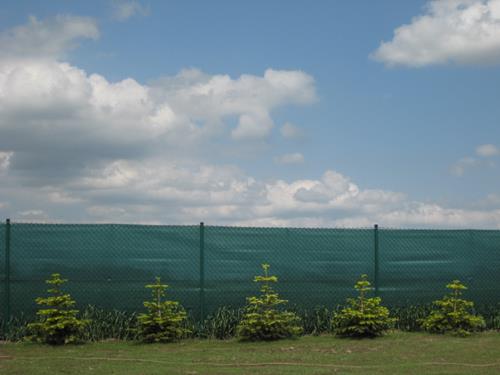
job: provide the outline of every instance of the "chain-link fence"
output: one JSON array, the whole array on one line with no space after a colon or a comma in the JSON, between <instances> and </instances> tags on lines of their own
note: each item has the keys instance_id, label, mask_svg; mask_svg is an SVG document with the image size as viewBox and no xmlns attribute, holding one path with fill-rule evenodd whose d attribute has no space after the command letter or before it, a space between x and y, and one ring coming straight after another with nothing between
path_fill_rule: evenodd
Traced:
<instances>
[{"instance_id":1,"label":"chain-link fence","mask_svg":"<svg viewBox=\"0 0 500 375\"><path fill-rule=\"evenodd\" d=\"M367 273L386 304L393 305L427 303L443 295L445 283L457 278L469 285L467 297L481 304L495 304L500 302L500 230L422 230L266 228L203 226L163 226L96 224L83 225L6 223L0 225L0 303L2 316L15 316L20 313L33 314L36 309L34 298L47 294L44 280L57 271L70 280L66 288L78 302L79 306L94 305L107 309L134 311L142 309L142 301L150 296L144 286L157 276L170 285L168 297L178 300L196 316L204 315L220 306L242 306L245 302L245 297L256 293L258 287L252 282L254 275L259 274L261 263L269 263L273 274L279 276L277 290L296 307L335 306L353 294L353 285L360 274Z\"/></svg>"}]
</instances>

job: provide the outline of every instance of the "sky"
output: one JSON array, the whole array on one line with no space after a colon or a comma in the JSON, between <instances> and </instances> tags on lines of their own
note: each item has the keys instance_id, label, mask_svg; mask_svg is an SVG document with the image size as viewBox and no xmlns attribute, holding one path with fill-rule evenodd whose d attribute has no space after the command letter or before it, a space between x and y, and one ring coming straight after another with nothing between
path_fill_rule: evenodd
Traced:
<instances>
[{"instance_id":1,"label":"sky","mask_svg":"<svg viewBox=\"0 0 500 375\"><path fill-rule=\"evenodd\" d=\"M500 0L450 0L248 1L78 1L56 0L48 2L19 0L4 2L0 10L0 217L22 222L192 224L202 221L209 225L317 227L369 227L376 223L383 227L408 228L500 228Z\"/></svg>"}]
</instances>

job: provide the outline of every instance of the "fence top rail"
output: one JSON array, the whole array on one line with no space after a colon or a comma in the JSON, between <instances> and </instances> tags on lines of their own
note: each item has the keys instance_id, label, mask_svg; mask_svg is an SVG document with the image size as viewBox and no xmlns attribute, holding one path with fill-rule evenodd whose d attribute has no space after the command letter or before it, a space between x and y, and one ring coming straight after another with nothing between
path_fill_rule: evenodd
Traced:
<instances>
[{"instance_id":1,"label":"fence top rail","mask_svg":"<svg viewBox=\"0 0 500 375\"><path fill-rule=\"evenodd\" d=\"M147 227L156 228L195 228L199 227L199 224L194 225L184 224L154 224L132 223L81 223L67 222L69 223L61 222L37 222L17 221L11 220L9 225L22 226L61 226L84 227L134 227L149 228ZM0 224L1 225L5 225L5 221Z\"/></svg>"},{"instance_id":2,"label":"fence top rail","mask_svg":"<svg viewBox=\"0 0 500 375\"><path fill-rule=\"evenodd\" d=\"M377 229L380 231L412 231L459 232L496 232L500 233L500 228L440 228L418 227L393 227L374 224L374 226L346 227L331 227L323 226L310 227L304 226L263 226L241 225L218 225L220 224L209 225L203 224L205 228L228 229L279 230L301 230L305 231L312 230L339 230L337 231L348 230L350 231L355 230L364 231ZM198 228L203 222L195 224L165 224L133 223L105 222L107 223L91 223L87 222L83 223L69 222L36 222L11 219L9 225L22 226L63 226L86 227L108 227L117 226L121 227L160 228ZM7 220L0 222L0 226L5 226Z\"/></svg>"}]
</instances>

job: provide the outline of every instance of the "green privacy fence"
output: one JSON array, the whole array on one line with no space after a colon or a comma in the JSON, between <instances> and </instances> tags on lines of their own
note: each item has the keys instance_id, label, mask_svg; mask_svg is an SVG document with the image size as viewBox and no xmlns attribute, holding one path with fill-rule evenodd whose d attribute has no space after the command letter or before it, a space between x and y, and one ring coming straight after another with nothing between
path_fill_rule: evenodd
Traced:
<instances>
[{"instance_id":1,"label":"green privacy fence","mask_svg":"<svg viewBox=\"0 0 500 375\"><path fill-rule=\"evenodd\" d=\"M208 226L159 226L103 224L44 224L0 223L0 304L2 317L34 313L36 306L33 301L36 296L45 295L44 280L57 271L70 280L66 287L81 306L89 304L108 309L134 311L142 309L142 301L150 296L144 286L157 276L170 285L169 296L178 300L197 317L204 316L220 306L242 306L246 296L256 293L253 276L260 272L260 263L271 263L271 271L279 277L278 291L296 307L335 306L353 294L353 285L360 274L367 273L374 283L377 292L388 305L427 303L441 296L448 281L458 278L470 287L467 296L480 304L495 304L500 302L500 230L427 230L353 229L264 228Z\"/></svg>"}]
</instances>

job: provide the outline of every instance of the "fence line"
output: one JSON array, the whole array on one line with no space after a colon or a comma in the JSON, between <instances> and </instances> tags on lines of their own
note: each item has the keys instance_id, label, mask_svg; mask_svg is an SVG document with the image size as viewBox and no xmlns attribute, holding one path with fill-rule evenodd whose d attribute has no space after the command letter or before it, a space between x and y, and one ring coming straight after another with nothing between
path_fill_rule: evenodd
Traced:
<instances>
[{"instance_id":1,"label":"fence line","mask_svg":"<svg viewBox=\"0 0 500 375\"><path fill-rule=\"evenodd\" d=\"M205 243L204 228L204 224L202 221L200 224L200 280L199 284L200 294L200 300L199 304L200 318L202 321L205 316L205 259L204 255Z\"/></svg>"},{"instance_id":2,"label":"fence line","mask_svg":"<svg viewBox=\"0 0 500 375\"><path fill-rule=\"evenodd\" d=\"M5 230L5 280L4 284L5 290L4 295L5 293L5 301L4 305L5 307L4 316L7 318L4 326L7 331L10 318L11 314L11 306L10 299L11 295L10 288L10 225L10 219L6 219Z\"/></svg>"},{"instance_id":3,"label":"fence line","mask_svg":"<svg viewBox=\"0 0 500 375\"><path fill-rule=\"evenodd\" d=\"M103 224L35 224L13 223L8 220L0 226L0 254L4 254L0 272L1 288L0 301L3 319L23 312L31 315L35 310L34 297L45 294L46 286L43 281L56 271L69 279L68 289L79 303L128 310L140 310L144 299L148 297L144 286L158 276L171 287L168 291L170 297L179 300L195 315L201 318L221 305L242 306L246 296L256 293L253 276L260 272L260 263L271 263L271 272L279 277L278 290L290 303L299 307L332 306L352 295L352 286L359 275L366 272L373 282L375 294L381 296L388 305L429 302L443 294L446 282L458 278L471 287L466 296L481 303L494 304L500 302L500 230L409 230L380 229L377 224L371 229L265 228L207 226L203 224L191 226L158 226Z\"/></svg>"}]
</instances>

